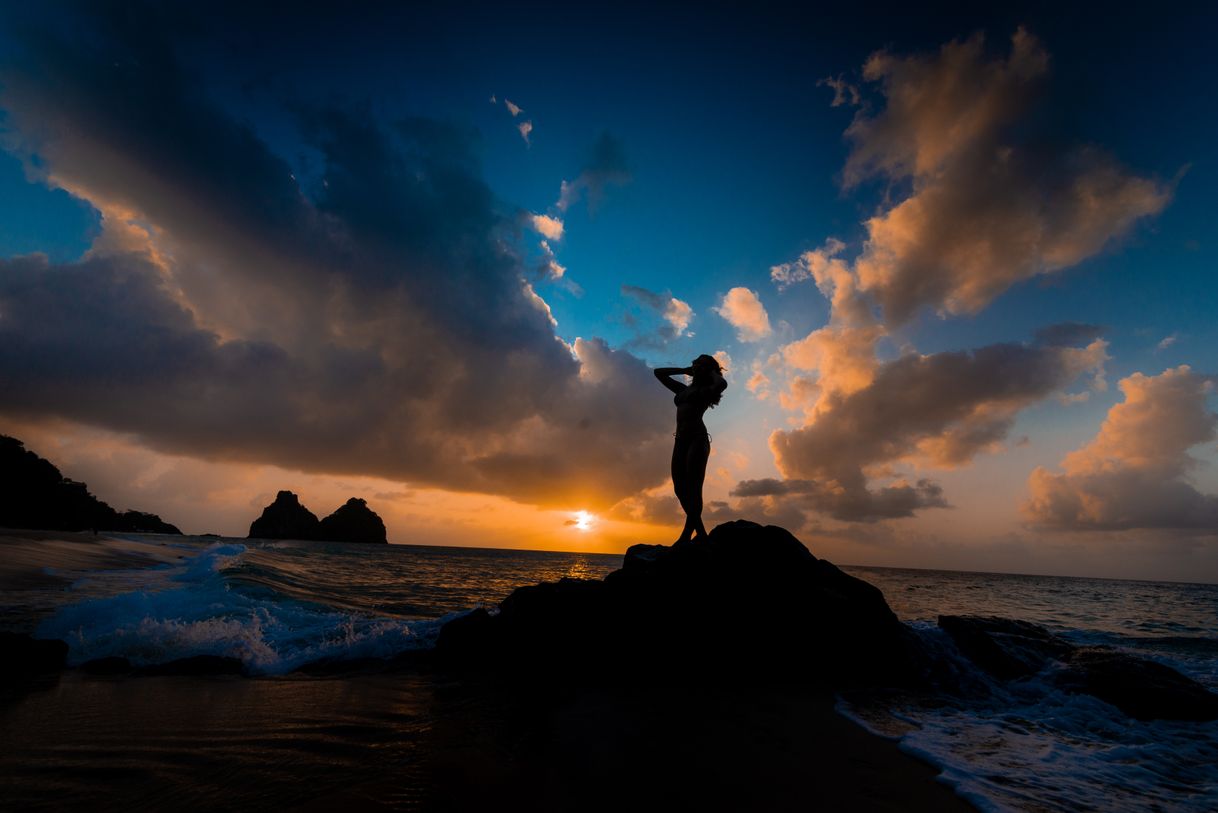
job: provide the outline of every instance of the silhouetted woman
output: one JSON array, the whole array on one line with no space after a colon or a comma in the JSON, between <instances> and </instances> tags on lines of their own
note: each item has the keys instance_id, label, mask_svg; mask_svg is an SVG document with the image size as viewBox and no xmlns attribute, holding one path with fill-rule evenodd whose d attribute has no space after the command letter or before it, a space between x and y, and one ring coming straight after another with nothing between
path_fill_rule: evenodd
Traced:
<instances>
[{"instance_id":1,"label":"silhouetted woman","mask_svg":"<svg viewBox=\"0 0 1218 813\"><path fill-rule=\"evenodd\" d=\"M702 490L706 467L710 451L710 436L702 420L703 413L718 404L727 385L718 361L710 355L701 355L687 368L658 368L653 372L663 385L675 393L674 402L677 408L677 423L671 468L674 491L686 515L686 523L677 543L690 542L695 531L701 539L707 534L701 518L703 505ZM673 380L672 375L691 375L693 380L689 385Z\"/></svg>"}]
</instances>

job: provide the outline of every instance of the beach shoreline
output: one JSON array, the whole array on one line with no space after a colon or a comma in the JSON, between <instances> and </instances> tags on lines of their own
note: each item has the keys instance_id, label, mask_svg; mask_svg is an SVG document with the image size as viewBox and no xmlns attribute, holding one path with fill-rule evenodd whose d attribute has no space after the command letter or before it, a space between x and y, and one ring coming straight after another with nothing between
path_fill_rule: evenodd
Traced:
<instances>
[{"instance_id":1,"label":"beach shoreline","mask_svg":"<svg viewBox=\"0 0 1218 813\"><path fill-rule=\"evenodd\" d=\"M939 771L836 713L832 695L784 689L686 687L662 685L531 687L464 679L421 671L317 677L104 677L68 670L0 704L1 767L9 804L20 809L251 809L269 806L297 809L472 810L476 809L605 810L620 809L942 811L974 809L935 778Z\"/></svg>"},{"instance_id":2,"label":"beach shoreline","mask_svg":"<svg viewBox=\"0 0 1218 813\"><path fill-rule=\"evenodd\" d=\"M639 684L627 685L527 684L445 674L428 667L363 664L322 675L297 672L279 676L107 676L72 667L7 691L0 705L0 736L6 800L22 809L251 809L260 807L449 810L526 807L537 810L604 809L683 809L972 810L936 777L940 771L836 712L832 694L788 687ZM83 572L174 565L184 552L161 538L3 530L0 584L11 598L62 590Z\"/></svg>"}]
</instances>

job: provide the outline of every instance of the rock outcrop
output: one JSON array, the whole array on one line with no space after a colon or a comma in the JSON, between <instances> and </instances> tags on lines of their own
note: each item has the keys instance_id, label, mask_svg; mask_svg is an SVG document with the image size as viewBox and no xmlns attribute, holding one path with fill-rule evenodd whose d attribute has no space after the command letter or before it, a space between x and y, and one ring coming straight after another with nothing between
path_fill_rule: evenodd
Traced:
<instances>
[{"instance_id":1,"label":"rock outcrop","mask_svg":"<svg viewBox=\"0 0 1218 813\"><path fill-rule=\"evenodd\" d=\"M180 534L179 529L154 514L136 511L119 512L89 492L86 484L66 478L53 464L25 448L21 441L11 437L0 435L0 527L71 531L105 531Z\"/></svg>"},{"instance_id":2,"label":"rock outcrop","mask_svg":"<svg viewBox=\"0 0 1218 813\"><path fill-rule=\"evenodd\" d=\"M446 668L475 668L527 679L565 677L600 679L624 675L717 682L788 679L808 686L910 685L922 680L925 658L915 636L895 617L878 589L813 556L799 540L782 528L737 520L717 526L705 540L675 547L636 545L627 552L622 568L601 581L570 579L519 588L503 601L495 616L481 609L445 624L437 642L437 656Z\"/></svg>"},{"instance_id":3,"label":"rock outcrop","mask_svg":"<svg viewBox=\"0 0 1218 813\"><path fill-rule=\"evenodd\" d=\"M1130 716L1142 720L1163 719L1204 721L1218 719L1218 696L1190 678L1163 664L1103 647L1078 647L1036 624L998 617L945 615L938 618L939 626L950 636L962 654L987 673L1002 680L1021 679L1047 670L1048 678L1067 691L1090 694L1115 706Z\"/></svg>"},{"instance_id":4,"label":"rock outcrop","mask_svg":"<svg viewBox=\"0 0 1218 813\"><path fill-rule=\"evenodd\" d=\"M960 651L982 670L1002 680L1016 679L1029 676L1042 670L1053 660L1062 660L1075 648L1039 625L1023 621L990 616L966 616L940 615L937 623L953 640Z\"/></svg>"},{"instance_id":5,"label":"rock outcrop","mask_svg":"<svg viewBox=\"0 0 1218 813\"><path fill-rule=\"evenodd\" d=\"M319 522L318 538L326 540L362 543L387 543L386 528L380 517L369 509L365 500L353 497L333 513Z\"/></svg>"},{"instance_id":6,"label":"rock outcrop","mask_svg":"<svg viewBox=\"0 0 1218 813\"><path fill-rule=\"evenodd\" d=\"M68 652L68 645L61 640L49 639L35 639L28 635L10 632L0 632L0 687L25 681L37 676L57 673L64 668Z\"/></svg>"},{"instance_id":7,"label":"rock outcrop","mask_svg":"<svg viewBox=\"0 0 1218 813\"><path fill-rule=\"evenodd\" d=\"M300 503L296 493L281 489L273 503L264 508L262 515L251 524L248 537L263 539L286 539L309 540L318 539L319 522L317 517Z\"/></svg>"},{"instance_id":8,"label":"rock outcrop","mask_svg":"<svg viewBox=\"0 0 1218 813\"><path fill-rule=\"evenodd\" d=\"M387 543L386 528L380 517L368 507L364 499L352 498L330 515L319 521L314 514L301 504L295 493L284 490L279 492L274 502L263 510L262 515L251 524L248 538L308 540L365 543Z\"/></svg>"}]
</instances>

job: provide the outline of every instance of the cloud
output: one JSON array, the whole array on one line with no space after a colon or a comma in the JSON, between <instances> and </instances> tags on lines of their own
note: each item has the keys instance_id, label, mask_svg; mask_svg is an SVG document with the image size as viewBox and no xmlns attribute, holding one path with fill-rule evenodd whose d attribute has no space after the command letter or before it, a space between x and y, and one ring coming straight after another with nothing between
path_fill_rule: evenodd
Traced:
<instances>
[{"instance_id":1,"label":"cloud","mask_svg":"<svg viewBox=\"0 0 1218 813\"><path fill-rule=\"evenodd\" d=\"M530 214L530 223L534 229L548 240L561 240L564 232L564 222L559 218L542 214Z\"/></svg>"},{"instance_id":2,"label":"cloud","mask_svg":"<svg viewBox=\"0 0 1218 813\"><path fill-rule=\"evenodd\" d=\"M857 86L845 81L840 75L836 77L826 77L817 81L817 86L829 86L834 92L834 96L831 102L831 107L837 107L845 105L858 106L862 100Z\"/></svg>"},{"instance_id":3,"label":"cloud","mask_svg":"<svg viewBox=\"0 0 1218 813\"><path fill-rule=\"evenodd\" d=\"M784 407L803 410L811 419L819 413L822 399L833 394L847 395L868 386L874 378L878 363L875 352L876 344L886 333L859 290L855 276L845 261L836 256L845 246L839 241L830 239L822 248L806 252L794 263L771 269L772 279L790 284L809 278L813 279L818 289L830 302L830 320L828 325L810 332L805 338L786 344L781 351L782 359L789 368L797 371L818 373L816 380L798 376L792 380L792 388L783 398Z\"/></svg>"},{"instance_id":4,"label":"cloud","mask_svg":"<svg viewBox=\"0 0 1218 813\"><path fill-rule=\"evenodd\" d=\"M562 182L559 199L556 204L557 211L564 212L586 193L590 209L594 210L600 203L608 187L626 185L632 177L622 142L606 131L597 139L583 167L574 180Z\"/></svg>"},{"instance_id":5,"label":"cloud","mask_svg":"<svg viewBox=\"0 0 1218 813\"><path fill-rule=\"evenodd\" d=\"M531 120L527 120L517 125L517 128L526 144L531 145L530 136L534 128Z\"/></svg>"},{"instance_id":6,"label":"cloud","mask_svg":"<svg viewBox=\"0 0 1218 813\"><path fill-rule=\"evenodd\" d=\"M688 335L688 327L694 316L694 312L689 304L673 296L669 292L659 293L638 286L621 285L621 293L660 317L665 322L656 331L638 337L631 343L636 346L648 346L658 348L683 335Z\"/></svg>"},{"instance_id":7,"label":"cloud","mask_svg":"<svg viewBox=\"0 0 1218 813\"><path fill-rule=\"evenodd\" d=\"M1156 348L1159 352L1165 350L1173 345L1177 342L1179 337L1177 333L1172 333L1161 340L1157 343Z\"/></svg>"},{"instance_id":8,"label":"cloud","mask_svg":"<svg viewBox=\"0 0 1218 813\"><path fill-rule=\"evenodd\" d=\"M1033 104L1048 69L1049 56L1034 37L1019 28L1006 58L988 59L981 35L945 44L938 53L902 57L882 51L870 56L863 69L864 79L878 85L886 106L873 116L861 109L845 133L852 146L842 177L847 190L874 176L890 185L909 184L910 194L865 222L867 235L855 264L860 288L876 298L889 325L905 321L924 305L949 314L974 314L1017 282L1069 268L1096 254L1140 219L1159 213L1171 198L1170 186L1133 174L1097 147L1052 148L1035 139L1023 116Z\"/></svg>"},{"instance_id":9,"label":"cloud","mask_svg":"<svg viewBox=\"0 0 1218 813\"><path fill-rule=\"evenodd\" d=\"M149 15L118 15L60 28L56 20L20 20L21 52L0 57L0 104L6 112L9 144L50 182L92 202L103 214L103 236L80 262L53 263L38 255L0 261L0 413L27 422L66 420L128 433L153 450L218 460L260 462L306 471L362 474L555 506L603 507L657 479L671 440L668 411L653 406L654 381L643 361L596 338L561 341L513 243L519 208L499 202L479 174L473 132L416 116L385 123L365 110L291 106L302 143L319 156L319 183L302 188L291 165L236 116L213 101L173 55L174 32ZM119 211L147 226L115 241ZM81 17L105 13L84 5Z\"/></svg>"},{"instance_id":10,"label":"cloud","mask_svg":"<svg viewBox=\"0 0 1218 813\"><path fill-rule=\"evenodd\" d=\"M1043 346L1071 346L1089 343L1103 336L1106 332L1106 327L1084 323L1065 322L1051 325L1037 329L1034 334L1036 343Z\"/></svg>"},{"instance_id":11,"label":"cloud","mask_svg":"<svg viewBox=\"0 0 1218 813\"><path fill-rule=\"evenodd\" d=\"M523 112L522 108L505 98L503 102L513 117L516 117Z\"/></svg>"},{"instance_id":12,"label":"cloud","mask_svg":"<svg viewBox=\"0 0 1218 813\"><path fill-rule=\"evenodd\" d=\"M738 340L746 342L759 341L772 333L768 315L756 292L744 287L734 287L724 296L719 306L713 309L736 329Z\"/></svg>"},{"instance_id":13,"label":"cloud","mask_svg":"<svg viewBox=\"0 0 1218 813\"><path fill-rule=\"evenodd\" d=\"M1192 447L1215 440L1218 416L1208 410L1205 401L1214 389L1214 378L1193 373L1186 364L1151 377L1136 373L1118 382L1125 399L1110 409L1097 435L1086 445L1066 455L1060 463L1061 474L1037 466L1028 481L1030 495L1021 510L1033 525L1055 530L1090 531L1141 529L1189 529L1218 534L1218 495L1203 494L1187 481L1198 462L1187 453Z\"/></svg>"},{"instance_id":14,"label":"cloud","mask_svg":"<svg viewBox=\"0 0 1218 813\"><path fill-rule=\"evenodd\" d=\"M810 506L841 520L863 521L908 516L916 509L946 505L938 486L926 479L910 484L898 476L895 482L877 489L869 484L874 478L893 478L895 464L910 463L950 468L966 464L979 453L997 449L1009 433L1019 410L1049 395L1104 363L1106 343L1099 339L1083 348L996 344L968 352L945 352L928 355L912 353L876 366L871 382L853 391L839 389L820 395L815 418L801 428L774 431L769 440L778 468L786 480L805 481L801 491Z\"/></svg>"}]
</instances>

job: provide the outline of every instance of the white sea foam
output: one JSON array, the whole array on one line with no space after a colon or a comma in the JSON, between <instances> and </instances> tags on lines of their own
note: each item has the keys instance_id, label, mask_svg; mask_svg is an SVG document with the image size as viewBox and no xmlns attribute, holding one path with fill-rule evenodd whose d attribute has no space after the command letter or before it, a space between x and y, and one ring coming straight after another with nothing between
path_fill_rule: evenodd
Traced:
<instances>
[{"instance_id":1,"label":"white sea foam","mask_svg":"<svg viewBox=\"0 0 1218 813\"><path fill-rule=\"evenodd\" d=\"M1103 810L1118 813L1153 810L1212 812L1218 807L1218 722L1202 723L1164 721L1140 722L1090 695L1065 693L1052 682L1052 666L1046 673L1004 685L976 676L990 691L985 698L934 704L907 698L898 701L840 702L838 710L873 732L899 739L902 749L942 768L941 779L984 811L1056 811ZM941 632L927 623L911 624L939 652L954 650ZM959 670L974 669L967 660L956 655Z\"/></svg>"},{"instance_id":2,"label":"white sea foam","mask_svg":"<svg viewBox=\"0 0 1218 813\"><path fill-rule=\"evenodd\" d=\"M197 655L214 655L239 659L250 674L282 674L319 659L383 658L431 645L443 619L419 621L377 617L334 609L318 603L290 600L266 590L252 593L237 589L224 578L224 571L238 564L247 547L239 544L214 544L171 570L145 570L141 588L66 605L40 625L37 635L69 642L69 663L75 666L98 657L123 656L139 667Z\"/></svg>"}]
</instances>

